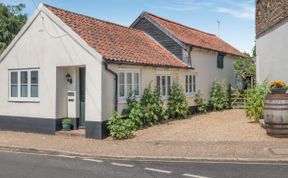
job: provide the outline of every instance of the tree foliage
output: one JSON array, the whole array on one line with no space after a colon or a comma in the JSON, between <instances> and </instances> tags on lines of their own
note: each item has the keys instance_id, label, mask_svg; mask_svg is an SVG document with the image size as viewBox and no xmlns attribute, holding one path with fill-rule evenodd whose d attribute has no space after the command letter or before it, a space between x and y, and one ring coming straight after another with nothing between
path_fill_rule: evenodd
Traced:
<instances>
[{"instance_id":1,"label":"tree foliage","mask_svg":"<svg viewBox=\"0 0 288 178\"><path fill-rule=\"evenodd\" d=\"M238 59L233 63L235 71L235 75L236 74L240 77L243 84L243 89L247 89L249 85L252 81L250 80L254 80L256 75L256 66L254 60L254 59L256 56L256 48L254 47L252 52L252 56L242 57Z\"/></svg>"},{"instance_id":2,"label":"tree foliage","mask_svg":"<svg viewBox=\"0 0 288 178\"><path fill-rule=\"evenodd\" d=\"M10 44L13 39L20 30L27 20L27 15L23 13L23 9L25 8L25 4L21 4L13 6L5 5L1 3L0 4L0 54L4 51L6 47Z\"/></svg>"}]
</instances>

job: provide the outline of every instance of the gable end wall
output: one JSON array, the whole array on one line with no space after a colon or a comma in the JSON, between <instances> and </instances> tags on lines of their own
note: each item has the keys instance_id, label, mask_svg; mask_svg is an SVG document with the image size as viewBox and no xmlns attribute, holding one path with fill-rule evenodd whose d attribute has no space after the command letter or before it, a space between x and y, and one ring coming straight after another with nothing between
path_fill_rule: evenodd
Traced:
<instances>
[{"instance_id":1,"label":"gable end wall","mask_svg":"<svg viewBox=\"0 0 288 178\"><path fill-rule=\"evenodd\" d=\"M178 58L181 60L182 60L182 47L176 42L159 29L150 22L145 18L143 18L133 27L140 30L142 30L153 38L160 44L173 54Z\"/></svg>"}]
</instances>

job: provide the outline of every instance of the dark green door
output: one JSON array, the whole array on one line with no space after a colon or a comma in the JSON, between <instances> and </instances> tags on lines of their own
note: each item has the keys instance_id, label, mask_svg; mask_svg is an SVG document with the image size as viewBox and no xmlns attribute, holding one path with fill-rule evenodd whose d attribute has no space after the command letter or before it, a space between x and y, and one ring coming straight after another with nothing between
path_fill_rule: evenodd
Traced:
<instances>
[{"instance_id":1,"label":"dark green door","mask_svg":"<svg viewBox=\"0 0 288 178\"><path fill-rule=\"evenodd\" d=\"M79 92L80 108L80 116L79 123L80 127L85 127L85 86L86 72L85 68L79 68Z\"/></svg>"}]
</instances>

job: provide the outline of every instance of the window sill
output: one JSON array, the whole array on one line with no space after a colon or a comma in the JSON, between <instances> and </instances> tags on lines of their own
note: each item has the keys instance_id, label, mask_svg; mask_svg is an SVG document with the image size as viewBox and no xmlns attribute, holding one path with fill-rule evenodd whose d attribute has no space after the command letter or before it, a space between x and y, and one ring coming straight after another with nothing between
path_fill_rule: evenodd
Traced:
<instances>
[{"instance_id":1,"label":"window sill","mask_svg":"<svg viewBox=\"0 0 288 178\"><path fill-rule=\"evenodd\" d=\"M118 99L118 104L126 104L127 103L127 99L129 98L123 97L119 98ZM142 96L136 96L136 100L139 101L140 101L141 97Z\"/></svg>"},{"instance_id":2,"label":"window sill","mask_svg":"<svg viewBox=\"0 0 288 178\"><path fill-rule=\"evenodd\" d=\"M195 97L197 95L194 93L186 93L186 97Z\"/></svg>"},{"instance_id":3,"label":"window sill","mask_svg":"<svg viewBox=\"0 0 288 178\"><path fill-rule=\"evenodd\" d=\"M35 99L15 99L11 98L7 101L9 102L22 103L40 103L40 99L39 98Z\"/></svg>"}]
</instances>

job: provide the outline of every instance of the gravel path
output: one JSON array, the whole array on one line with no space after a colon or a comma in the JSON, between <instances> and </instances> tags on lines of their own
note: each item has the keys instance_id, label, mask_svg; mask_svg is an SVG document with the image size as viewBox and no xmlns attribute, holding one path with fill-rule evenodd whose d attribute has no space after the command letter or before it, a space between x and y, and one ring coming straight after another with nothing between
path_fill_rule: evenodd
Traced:
<instances>
[{"instance_id":1,"label":"gravel path","mask_svg":"<svg viewBox=\"0 0 288 178\"><path fill-rule=\"evenodd\" d=\"M244 110L231 110L227 111L217 112L212 112L207 114L201 115L193 115L190 119L173 121L168 124L159 125L146 129L135 132L135 136L134 140L159 141L157 140L178 141L214 141L212 142L219 141L276 141L282 139L271 137L267 135L265 129L261 128L259 124L248 120L245 116Z\"/></svg>"},{"instance_id":2,"label":"gravel path","mask_svg":"<svg viewBox=\"0 0 288 178\"><path fill-rule=\"evenodd\" d=\"M230 110L221 112L212 112L205 115L193 115L190 119L173 121L168 124L163 124L135 132L135 138L123 141L116 141L111 138L101 140L87 139L83 137L63 135L46 135L27 133L4 131L0 131L0 149L4 146L12 147L31 148L42 150L55 151L98 156L129 157L162 157L169 158L173 157L190 158L219 158L223 159L227 158L244 159L288 159L288 152L287 147L288 143L288 139L282 138L275 138L267 136L265 130L261 128L259 123L249 122L246 118L243 110ZM280 151L285 151L285 154L273 154L273 149L280 149Z\"/></svg>"}]
</instances>

